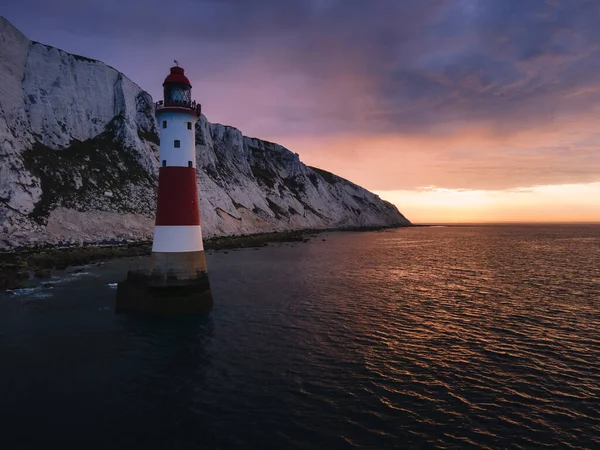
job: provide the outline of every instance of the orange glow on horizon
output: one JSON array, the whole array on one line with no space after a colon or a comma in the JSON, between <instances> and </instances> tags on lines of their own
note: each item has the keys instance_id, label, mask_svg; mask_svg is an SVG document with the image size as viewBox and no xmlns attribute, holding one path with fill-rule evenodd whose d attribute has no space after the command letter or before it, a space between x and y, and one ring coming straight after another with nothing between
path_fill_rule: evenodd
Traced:
<instances>
[{"instance_id":1,"label":"orange glow on horizon","mask_svg":"<svg viewBox=\"0 0 600 450\"><path fill-rule=\"evenodd\" d=\"M369 136L330 135L323 137L302 137L278 136L276 141L299 153L302 161L309 165L330 171L374 192L384 199L394 203L407 218L415 223L522 222L600 222L600 184L595 131L590 120L572 118L556 125L502 134L497 133L487 126L457 125L457 131L432 135L404 134Z\"/></svg>"},{"instance_id":2,"label":"orange glow on horizon","mask_svg":"<svg viewBox=\"0 0 600 450\"><path fill-rule=\"evenodd\" d=\"M600 183L579 184L538 186L530 188L492 191L478 190L461 190L443 189L433 187L415 190L375 191L380 197L396 205L403 214L414 223L486 223L511 222L600 222Z\"/></svg>"}]
</instances>

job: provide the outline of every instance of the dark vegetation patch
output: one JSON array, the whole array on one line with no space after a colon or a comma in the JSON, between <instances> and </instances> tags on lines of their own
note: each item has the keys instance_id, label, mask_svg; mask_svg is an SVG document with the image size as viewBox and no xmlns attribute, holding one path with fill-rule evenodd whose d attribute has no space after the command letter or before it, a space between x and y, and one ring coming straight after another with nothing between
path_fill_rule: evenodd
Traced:
<instances>
[{"instance_id":1,"label":"dark vegetation patch","mask_svg":"<svg viewBox=\"0 0 600 450\"><path fill-rule=\"evenodd\" d=\"M232 169L232 165L228 163L219 163L219 169L218 176L219 180L223 180L228 183L236 183L237 185L238 177L234 173ZM227 184L223 184L222 187L227 188Z\"/></svg>"},{"instance_id":2,"label":"dark vegetation patch","mask_svg":"<svg viewBox=\"0 0 600 450\"><path fill-rule=\"evenodd\" d=\"M104 192L109 191L114 195L109 199L112 208L122 212L148 212L149 204L140 205L132 203L131 195L123 195L124 188L144 188L156 191L156 179L137 160L135 156L115 140L115 119L108 125L103 133L94 138L84 141L73 140L67 148L60 150L54 150L40 143L34 144L32 148L23 153L23 160L25 167L41 180L42 197L30 215L37 223L44 224L50 212L59 205L79 210L102 208L102 203L107 201Z\"/></svg>"},{"instance_id":3,"label":"dark vegetation patch","mask_svg":"<svg viewBox=\"0 0 600 450\"><path fill-rule=\"evenodd\" d=\"M154 106L150 100L150 97L146 93L142 91L142 92L138 93L136 97L136 111L146 115L152 117L154 112ZM122 74L120 74L120 79L122 79Z\"/></svg>"},{"instance_id":4,"label":"dark vegetation patch","mask_svg":"<svg viewBox=\"0 0 600 450\"><path fill-rule=\"evenodd\" d=\"M272 201L268 198L266 199L270 209L272 210L275 215L276 218L289 218L289 212L284 209L280 206Z\"/></svg>"},{"instance_id":5,"label":"dark vegetation patch","mask_svg":"<svg viewBox=\"0 0 600 450\"><path fill-rule=\"evenodd\" d=\"M157 145L160 145L160 141L158 133L157 133L153 131L148 131L144 130L139 127L138 126L137 131L138 136L141 140L146 141L153 143Z\"/></svg>"},{"instance_id":6,"label":"dark vegetation patch","mask_svg":"<svg viewBox=\"0 0 600 450\"><path fill-rule=\"evenodd\" d=\"M323 219L327 220L331 219L330 218L320 213L307 203L304 201L300 199L297 200L302 204L305 209L311 212L315 215Z\"/></svg>"},{"instance_id":7,"label":"dark vegetation patch","mask_svg":"<svg viewBox=\"0 0 600 450\"><path fill-rule=\"evenodd\" d=\"M270 217L264 210L255 205L253 209L252 210L253 213L259 216L266 218Z\"/></svg>"},{"instance_id":8,"label":"dark vegetation patch","mask_svg":"<svg viewBox=\"0 0 600 450\"><path fill-rule=\"evenodd\" d=\"M215 211L222 219L224 214L236 220L241 221L241 218L236 217L221 208L217 207L216 209L215 207Z\"/></svg>"},{"instance_id":9,"label":"dark vegetation patch","mask_svg":"<svg viewBox=\"0 0 600 450\"><path fill-rule=\"evenodd\" d=\"M266 152L275 152L276 144L272 142L259 139L255 138L250 138L251 141L257 141L263 145L264 149L261 148L254 145L248 145L248 147L253 153L258 154L263 154Z\"/></svg>"},{"instance_id":10,"label":"dark vegetation patch","mask_svg":"<svg viewBox=\"0 0 600 450\"><path fill-rule=\"evenodd\" d=\"M257 165L251 165L250 167L253 175L256 180L260 183L270 188L274 188L276 181L276 174L268 169Z\"/></svg>"},{"instance_id":11,"label":"dark vegetation patch","mask_svg":"<svg viewBox=\"0 0 600 450\"><path fill-rule=\"evenodd\" d=\"M272 189L276 185L277 174L268 167L261 165L257 164L258 160L264 159L264 152L260 149L256 147L248 145L248 149L253 153L253 163L250 167L253 175L256 180L260 183Z\"/></svg>"},{"instance_id":12,"label":"dark vegetation patch","mask_svg":"<svg viewBox=\"0 0 600 450\"><path fill-rule=\"evenodd\" d=\"M201 170L218 186L222 188L227 191L227 190L231 189L231 185L234 184L241 186L241 182L239 179L239 175L235 175L231 169L228 163L223 164L217 161L218 171L214 166L210 165L198 167L200 171Z\"/></svg>"},{"instance_id":13,"label":"dark vegetation patch","mask_svg":"<svg viewBox=\"0 0 600 450\"><path fill-rule=\"evenodd\" d=\"M201 121L200 120L196 123L195 134L195 144L200 145L206 145L206 138L204 134L203 129L201 125Z\"/></svg>"},{"instance_id":14,"label":"dark vegetation patch","mask_svg":"<svg viewBox=\"0 0 600 450\"><path fill-rule=\"evenodd\" d=\"M320 175L324 180L330 184L334 184L338 182L339 181L338 177L330 172L315 167L309 166L308 165L309 168Z\"/></svg>"},{"instance_id":15,"label":"dark vegetation patch","mask_svg":"<svg viewBox=\"0 0 600 450\"><path fill-rule=\"evenodd\" d=\"M304 177L297 175L298 176L289 177L282 180L284 184L293 195L296 199L299 202L303 205L304 209L309 211L321 218L328 220L329 218L320 213L304 200L306 197L306 185L304 181L305 179Z\"/></svg>"},{"instance_id":16,"label":"dark vegetation patch","mask_svg":"<svg viewBox=\"0 0 600 450\"><path fill-rule=\"evenodd\" d=\"M351 196L358 202L365 205L369 205L371 204L364 199L364 198L354 195Z\"/></svg>"},{"instance_id":17,"label":"dark vegetation patch","mask_svg":"<svg viewBox=\"0 0 600 450\"><path fill-rule=\"evenodd\" d=\"M200 166L203 171L219 186L223 188L227 188L229 183L238 183L236 175L230 167L231 165L228 161L222 162L220 157L220 153L215 147L215 153L217 158L216 165L218 169L214 166L209 163L206 165Z\"/></svg>"},{"instance_id":18,"label":"dark vegetation patch","mask_svg":"<svg viewBox=\"0 0 600 450\"><path fill-rule=\"evenodd\" d=\"M214 181L216 181L220 179L219 173L216 170L213 165L208 165L210 166L203 166L201 169Z\"/></svg>"},{"instance_id":19,"label":"dark vegetation patch","mask_svg":"<svg viewBox=\"0 0 600 450\"><path fill-rule=\"evenodd\" d=\"M145 92L140 92L136 97L136 110L138 114L150 118L154 116L154 106L149 97ZM138 124L137 131L138 137L142 140L150 142L159 145L160 143L159 135L156 129L152 126L150 126L150 129L142 129Z\"/></svg>"},{"instance_id":20,"label":"dark vegetation patch","mask_svg":"<svg viewBox=\"0 0 600 450\"><path fill-rule=\"evenodd\" d=\"M283 182L288 189L298 198L305 194L306 194L306 186L303 177L299 176L294 176L283 179Z\"/></svg>"},{"instance_id":21,"label":"dark vegetation patch","mask_svg":"<svg viewBox=\"0 0 600 450\"><path fill-rule=\"evenodd\" d=\"M362 205L363 205L363 208L369 208L375 211L379 211L379 209L376 205L361 197L354 195L352 195L353 199L355 200Z\"/></svg>"},{"instance_id":22,"label":"dark vegetation patch","mask_svg":"<svg viewBox=\"0 0 600 450\"><path fill-rule=\"evenodd\" d=\"M198 145L206 145L206 141L203 135L203 133L198 133L198 131L197 131L195 140L195 144Z\"/></svg>"},{"instance_id":23,"label":"dark vegetation patch","mask_svg":"<svg viewBox=\"0 0 600 450\"><path fill-rule=\"evenodd\" d=\"M235 200L231 199L232 203L236 209L244 208L245 209L249 209L247 208L243 205L239 203L238 204Z\"/></svg>"}]
</instances>

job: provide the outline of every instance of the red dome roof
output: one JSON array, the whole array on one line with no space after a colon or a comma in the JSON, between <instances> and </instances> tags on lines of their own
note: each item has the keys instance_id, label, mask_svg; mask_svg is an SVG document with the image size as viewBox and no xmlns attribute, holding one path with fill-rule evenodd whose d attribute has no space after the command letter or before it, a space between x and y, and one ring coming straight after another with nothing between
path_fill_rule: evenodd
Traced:
<instances>
[{"instance_id":1,"label":"red dome roof","mask_svg":"<svg viewBox=\"0 0 600 450\"><path fill-rule=\"evenodd\" d=\"M170 74L166 78L163 84L170 83L181 83L189 85L191 88L191 84L188 79L184 74L184 69L178 66L170 67Z\"/></svg>"}]
</instances>

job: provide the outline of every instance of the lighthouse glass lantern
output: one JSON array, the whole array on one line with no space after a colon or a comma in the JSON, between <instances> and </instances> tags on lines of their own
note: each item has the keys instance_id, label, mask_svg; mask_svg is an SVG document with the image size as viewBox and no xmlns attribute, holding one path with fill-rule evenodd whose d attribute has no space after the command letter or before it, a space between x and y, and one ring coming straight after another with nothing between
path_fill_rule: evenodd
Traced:
<instances>
[{"instance_id":1,"label":"lighthouse glass lantern","mask_svg":"<svg viewBox=\"0 0 600 450\"><path fill-rule=\"evenodd\" d=\"M171 69L171 73L165 80L163 84L164 92L164 102L165 106L187 105L185 106L191 105L191 86L187 77L185 77L183 68L176 66Z\"/></svg>"}]
</instances>

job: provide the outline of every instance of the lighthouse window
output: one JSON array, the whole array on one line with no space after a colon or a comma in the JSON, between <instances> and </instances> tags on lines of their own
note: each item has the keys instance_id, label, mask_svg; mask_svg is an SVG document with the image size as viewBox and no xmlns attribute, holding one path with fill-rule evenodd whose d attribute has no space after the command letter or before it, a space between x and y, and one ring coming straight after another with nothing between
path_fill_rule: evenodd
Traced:
<instances>
[{"instance_id":1,"label":"lighthouse window","mask_svg":"<svg viewBox=\"0 0 600 450\"><path fill-rule=\"evenodd\" d=\"M167 123L168 122L164 121L162 123L162 128L167 128Z\"/></svg>"},{"instance_id":2,"label":"lighthouse window","mask_svg":"<svg viewBox=\"0 0 600 450\"><path fill-rule=\"evenodd\" d=\"M174 143L174 148L180 148L180 140L175 140Z\"/></svg>"},{"instance_id":3,"label":"lighthouse window","mask_svg":"<svg viewBox=\"0 0 600 450\"><path fill-rule=\"evenodd\" d=\"M188 161L188 167L191 168L193 167L192 161Z\"/></svg>"},{"instance_id":4,"label":"lighthouse window","mask_svg":"<svg viewBox=\"0 0 600 450\"><path fill-rule=\"evenodd\" d=\"M162 160L162 167L166 167L166 160Z\"/></svg>"},{"instance_id":5,"label":"lighthouse window","mask_svg":"<svg viewBox=\"0 0 600 450\"><path fill-rule=\"evenodd\" d=\"M187 122L187 129L190 130L192 129L192 124L191 122Z\"/></svg>"}]
</instances>

